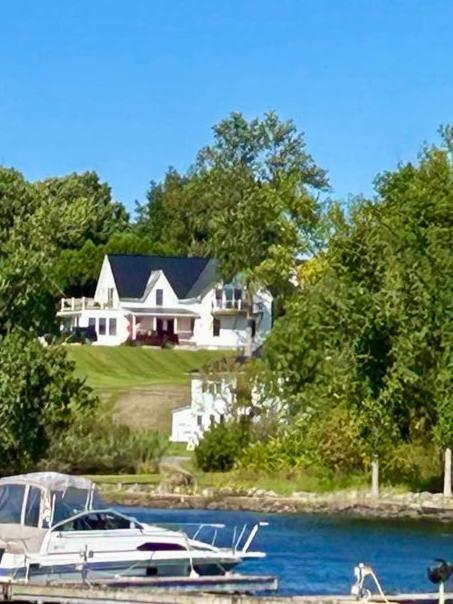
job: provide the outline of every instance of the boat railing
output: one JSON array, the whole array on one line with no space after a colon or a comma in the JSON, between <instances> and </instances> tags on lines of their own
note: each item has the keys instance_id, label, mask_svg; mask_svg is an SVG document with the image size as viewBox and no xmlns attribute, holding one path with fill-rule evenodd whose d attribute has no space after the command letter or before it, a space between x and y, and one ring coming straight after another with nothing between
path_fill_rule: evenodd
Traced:
<instances>
[{"instance_id":1,"label":"boat railing","mask_svg":"<svg viewBox=\"0 0 453 604\"><path fill-rule=\"evenodd\" d=\"M217 540L219 536L219 532L222 531L222 535L228 534L229 530L231 535L227 543L222 544L223 547L229 547L235 552L244 553L248 551L258 532L261 527L268 526L268 522L261 522L250 524L246 523L240 526L227 527L225 524L213 523L159 523L159 526L166 526L175 527L186 532L191 539L196 540L202 540L212 546L217 546ZM206 529L213 531L210 536L206 537ZM191 527L196 527L194 533L185 529Z\"/></svg>"}]
</instances>

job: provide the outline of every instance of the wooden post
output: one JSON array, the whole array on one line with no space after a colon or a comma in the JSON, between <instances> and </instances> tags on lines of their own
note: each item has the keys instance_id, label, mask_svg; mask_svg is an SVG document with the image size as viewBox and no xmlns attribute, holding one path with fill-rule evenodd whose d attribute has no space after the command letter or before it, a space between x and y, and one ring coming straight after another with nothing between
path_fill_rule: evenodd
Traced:
<instances>
[{"instance_id":1,"label":"wooden post","mask_svg":"<svg viewBox=\"0 0 453 604\"><path fill-rule=\"evenodd\" d=\"M452 497L452 452L451 448L446 448L444 456L444 482L443 495L446 497Z\"/></svg>"},{"instance_id":2,"label":"wooden post","mask_svg":"<svg viewBox=\"0 0 453 604\"><path fill-rule=\"evenodd\" d=\"M371 493L372 497L379 498L379 459L377 454L372 454L371 471L372 475L371 486Z\"/></svg>"},{"instance_id":3,"label":"wooden post","mask_svg":"<svg viewBox=\"0 0 453 604\"><path fill-rule=\"evenodd\" d=\"M136 339L136 317L134 313L132 316L132 340L135 341Z\"/></svg>"}]
</instances>

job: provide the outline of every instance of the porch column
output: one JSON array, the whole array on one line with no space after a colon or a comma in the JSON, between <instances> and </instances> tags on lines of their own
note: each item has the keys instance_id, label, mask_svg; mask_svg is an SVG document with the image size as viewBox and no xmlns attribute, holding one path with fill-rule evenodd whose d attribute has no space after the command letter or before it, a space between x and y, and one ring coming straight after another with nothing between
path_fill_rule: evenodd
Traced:
<instances>
[{"instance_id":1,"label":"porch column","mask_svg":"<svg viewBox=\"0 0 453 604\"><path fill-rule=\"evenodd\" d=\"M176 316L174 319L174 333L177 334L178 332L178 319Z\"/></svg>"},{"instance_id":2,"label":"porch column","mask_svg":"<svg viewBox=\"0 0 453 604\"><path fill-rule=\"evenodd\" d=\"M153 318L153 331L156 332L157 330L157 318L155 315Z\"/></svg>"},{"instance_id":3,"label":"porch column","mask_svg":"<svg viewBox=\"0 0 453 604\"><path fill-rule=\"evenodd\" d=\"M136 317L134 313L132 316L132 340L135 340L136 338Z\"/></svg>"}]
</instances>

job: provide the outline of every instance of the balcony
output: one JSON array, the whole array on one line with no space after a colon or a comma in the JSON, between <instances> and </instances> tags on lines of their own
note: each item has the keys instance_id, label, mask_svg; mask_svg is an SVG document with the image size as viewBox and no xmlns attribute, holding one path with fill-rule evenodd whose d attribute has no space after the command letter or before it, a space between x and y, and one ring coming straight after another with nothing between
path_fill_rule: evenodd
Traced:
<instances>
[{"instance_id":1,"label":"balcony","mask_svg":"<svg viewBox=\"0 0 453 604\"><path fill-rule=\"evenodd\" d=\"M214 316L218 316L247 315L247 306L243 299L241 298L236 299L224 296L220 297L217 297L213 300L212 305L212 311L211 311Z\"/></svg>"},{"instance_id":2,"label":"balcony","mask_svg":"<svg viewBox=\"0 0 453 604\"><path fill-rule=\"evenodd\" d=\"M72 314L86 310L93 309L109 309L113 308L113 304L111 302L101 303L96 302L93 298L84 297L80 298L73 298L61 298L60 305L59 314Z\"/></svg>"}]
</instances>

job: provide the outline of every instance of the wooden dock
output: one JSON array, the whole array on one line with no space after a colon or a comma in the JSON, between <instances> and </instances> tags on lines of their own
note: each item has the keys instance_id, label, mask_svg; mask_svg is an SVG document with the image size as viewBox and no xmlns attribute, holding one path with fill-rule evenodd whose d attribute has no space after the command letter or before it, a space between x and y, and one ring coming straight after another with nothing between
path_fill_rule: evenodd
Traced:
<instances>
[{"instance_id":1,"label":"wooden dock","mask_svg":"<svg viewBox=\"0 0 453 604\"><path fill-rule=\"evenodd\" d=\"M386 601L377 596L366 600L358 600L352 596L341 595L323 596L286 596L273 595L264 597L239 594L223 593L214 593L202 590L192 593L165 590L162 585L159 589L150 585L144 589L129 587L125 588L99 585L44 585L17 582L3 585L0 591L0 597L5 602L26 602L32 604L56 603L61 604L115 604L122 602L133 604L196 604L202 601L206 604L357 604L361 602L369 604L382 604ZM403 594L388 597L389 604L438 604L438 594L434 593ZM453 593L445 594L445 604L453 604Z\"/></svg>"}]
</instances>

